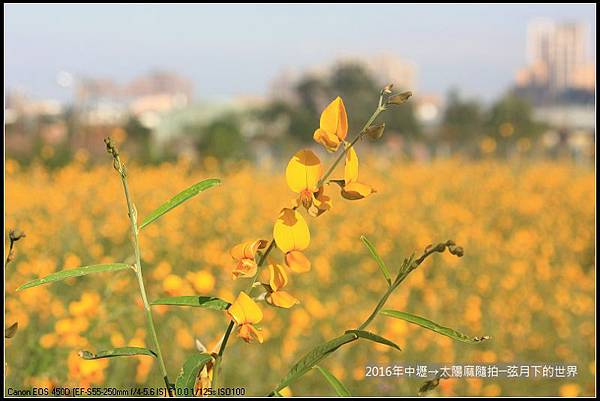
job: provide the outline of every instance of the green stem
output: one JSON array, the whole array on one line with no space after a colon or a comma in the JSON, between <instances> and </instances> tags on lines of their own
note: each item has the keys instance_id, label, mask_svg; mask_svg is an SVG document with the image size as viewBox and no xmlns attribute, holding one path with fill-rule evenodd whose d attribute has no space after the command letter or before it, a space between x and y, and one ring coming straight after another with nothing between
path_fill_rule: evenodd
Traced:
<instances>
[{"instance_id":1,"label":"green stem","mask_svg":"<svg viewBox=\"0 0 600 401\"><path fill-rule=\"evenodd\" d=\"M369 325L383 307L392 293L408 276L411 272L420 266L427 257L436 252L443 252L448 245L448 242L427 248L420 257L415 260L410 259L410 261L405 263L400 270L399 274L383 296L373 311L365 321L359 326L358 330L362 330Z\"/></svg>"},{"instance_id":2,"label":"green stem","mask_svg":"<svg viewBox=\"0 0 600 401\"><path fill-rule=\"evenodd\" d=\"M137 222L137 213L131 197L128 185L126 168L121 160L115 148L113 155L115 163L114 166L120 174L125 194L131 226L132 239L135 255L135 271L141 295L143 301L146 318L149 329L156 351L160 367L166 387L170 397L174 396L173 395L165 364L160 347L156 331L150 306L148 300L143 278L141 260L141 256L139 244Z\"/></svg>"}]
</instances>

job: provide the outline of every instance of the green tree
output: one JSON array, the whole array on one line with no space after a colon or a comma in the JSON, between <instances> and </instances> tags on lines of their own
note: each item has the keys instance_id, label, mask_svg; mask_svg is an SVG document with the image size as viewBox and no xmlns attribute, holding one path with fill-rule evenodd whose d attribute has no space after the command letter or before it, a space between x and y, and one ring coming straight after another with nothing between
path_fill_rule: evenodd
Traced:
<instances>
[{"instance_id":1,"label":"green tree","mask_svg":"<svg viewBox=\"0 0 600 401\"><path fill-rule=\"evenodd\" d=\"M479 141L483 138L484 132L483 128L484 116L484 112L479 102L471 99L463 99L456 90L451 90L448 95L446 108L441 123L439 137L444 144L448 146L451 152L464 152L472 155L478 152Z\"/></svg>"},{"instance_id":2,"label":"green tree","mask_svg":"<svg viewBox=\"0 0 600 401\"><path fill-rule=\"evenodd\" d=\"M532 144L544 131L544 125L533 120L533 113L531 105L526 101L509 93L493 104L487 113L485 122L487 135L495 139L497 144L497 153L507 156L516 148L522 150L527 150Z\"/></svg>"},{"instance_id":3,"label":"green tree","mask_svg":"<svg viewBox=\"0 0 600 401\"><path fill-rule=\"evenodd\" d=\"M209 156L213 156L221 160L226 159L234 159L247 158L249 155L247 142L241 133L241 123L240 118L232 113L228 113L217 118L198 130L199 135L196 141L196 147L201 157Z\"/></svg>"}]
</instances>

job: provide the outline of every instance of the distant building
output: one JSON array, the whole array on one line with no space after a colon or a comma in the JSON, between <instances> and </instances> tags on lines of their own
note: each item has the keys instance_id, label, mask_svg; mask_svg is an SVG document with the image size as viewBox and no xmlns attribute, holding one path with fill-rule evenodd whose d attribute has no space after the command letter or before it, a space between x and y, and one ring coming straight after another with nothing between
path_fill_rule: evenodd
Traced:
<instances>
[{"instance_id":1,"label":"distant building","mask_svg":"<svg viewBox=\"0 0 600 401\"><path fill-rule=\"evenodd\" d=\"M109 79L88 78L78 79L76 89L76 107L82 114L82 120L91 125L106 124L121 124L130 115L137 117L146 127L153 128L158 124L161 115L174 109L185 107L191 102L193 93L193 82L174 73L158 71L141 76L126 84L120 85Z\"/></svg>"},{"instance_id":2,"label":"distant building","mask_svg":"<svg viewBox=\"0 0 600 401\"><path fill-rule=\"evenodd\" d=\"M590 36L589 28L585 23L575 22L556 22L544 19L539 19L529 23L527 37L527 66L518 71L516 78L516 93L531 101L534 105L577 104L594 103L595 99L595 65L589 56Z\"/></svg>"}]
</instances>

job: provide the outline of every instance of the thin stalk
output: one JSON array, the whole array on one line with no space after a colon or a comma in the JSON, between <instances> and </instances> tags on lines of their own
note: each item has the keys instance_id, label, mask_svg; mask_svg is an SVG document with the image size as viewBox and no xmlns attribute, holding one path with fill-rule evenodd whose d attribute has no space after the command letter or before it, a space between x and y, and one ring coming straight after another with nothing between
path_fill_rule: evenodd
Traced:
<instances>
[{"instance_id":1,"label":"thin stalk","mask_svg":"<svg viewBox=\"0 0 600 401\"><path fill-rule=\"evenodd\" d=\"M172 397L173 395L165 364L160 347L156 331L150 306L148 300L143 278L141 260L141 254L139 245L137 221L137 212L131 197L128 184L126 167L121 161L118 152L112 143L108 139L107 147L113 156L115 169L119 172L121 179L126 199L131 228L132 240L135 256L135 270L140 292L143 302L148 327L152 338L163 377L169 396Z\"/></svg>"},{"instance_id":2,"label":"thin stalk","mask_svg":"<svg viewBox=\"0 0 600 401\"><path fill-rule=\"evenodd\" d=\"M402 266L398 275L392 284L384 294L373 311L365 321L359 326L358 330L362 330L367 327L378 314L385 304L388 298L403 281L407 278L409 274L417 268L432 254L436 252L442 252L454 242L447 241L447 242L428 247L419 258L413 260L412 257Z\"/></svg>"}]
</instances>

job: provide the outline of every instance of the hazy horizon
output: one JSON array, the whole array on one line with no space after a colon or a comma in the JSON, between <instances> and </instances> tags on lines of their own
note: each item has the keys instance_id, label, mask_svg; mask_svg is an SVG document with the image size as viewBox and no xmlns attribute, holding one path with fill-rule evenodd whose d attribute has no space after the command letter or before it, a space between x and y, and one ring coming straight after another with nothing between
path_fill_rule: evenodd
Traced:
<instances>
[{"instance_id":1,"label":"hazy horizon","mask_svg":"<svg viewBox=\"0 0 600 401\"><path fill-rule=\"evenodd\" d=\"M442 94L455 87L465 94L486 100L500 95L513 81L516 70L524 66L527 24L534 18L550 18L558 21L575 20L587 23L590 30L590 56L595 63L595 4L427 5L281 5L70 5L33 5L5 4L5 90L20 89L35 98L70 99L71 91L56 84L56 75L63 70L78 75L110 78L123 82L154 69L174 71L194 81L195 99L220 99L242 95L266 95L271 81L285 69L303 69L330 62L340 56L349 55L364 57L380 54L391 54L416 63L418 70L418 87L420 92Z\"/></svg>"}]
</instances>

